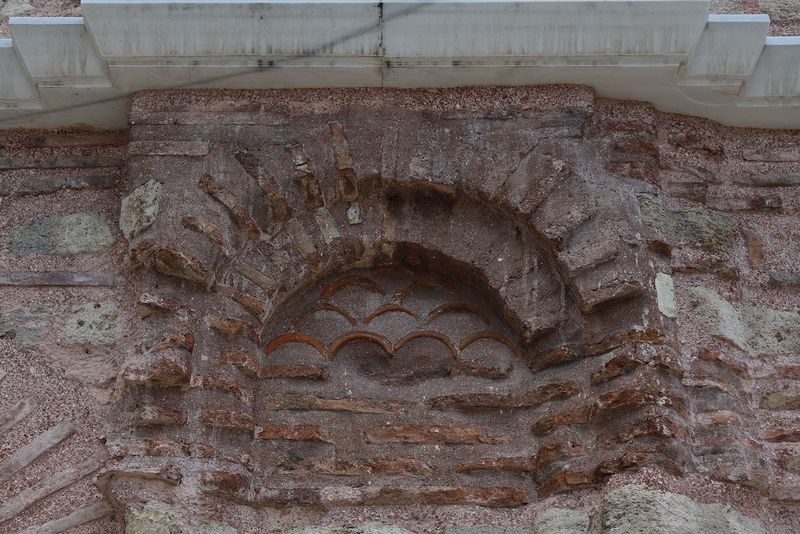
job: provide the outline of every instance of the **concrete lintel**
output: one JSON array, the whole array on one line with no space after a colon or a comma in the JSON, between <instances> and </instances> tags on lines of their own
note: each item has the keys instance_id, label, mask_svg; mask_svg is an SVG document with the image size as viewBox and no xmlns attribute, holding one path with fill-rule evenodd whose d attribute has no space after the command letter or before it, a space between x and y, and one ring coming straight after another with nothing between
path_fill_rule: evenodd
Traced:
<instances>
[{"instance_id":1,"label":"concrete lintel","mask_svg":"<svg viewBox=\"0 0 800 534\"><path fill-rule=\"evenodd\" d=\"M601 96L651 102L662 110L705 117L730 125L775 128L800 128L800 37L767 37L769 18L765 15L708 15L709 0L385 0L272 0L82 0L83 17L14 17L9 24L13 40L0 40L0 127L124 126L131 92L142 89L213 88L252 89L347 87L439 87L576 83L591 86Z\"/></svg>"},{"instance_id":2,"label":"concrete lintel","mask_svg":"<svg viewBox=\"0 0 800 534\"><path fill-rule=\"evenodd\" d=\"M81 79L85 84L88 79L95 79L97 83L109 84L105 62L96 51L94 44L84 25L83 17L12 17L9 21L9 29L18 52L30 76L36 81L51 81L56 80L64 82L74 79Z\"/></svg>"}]
</instances>

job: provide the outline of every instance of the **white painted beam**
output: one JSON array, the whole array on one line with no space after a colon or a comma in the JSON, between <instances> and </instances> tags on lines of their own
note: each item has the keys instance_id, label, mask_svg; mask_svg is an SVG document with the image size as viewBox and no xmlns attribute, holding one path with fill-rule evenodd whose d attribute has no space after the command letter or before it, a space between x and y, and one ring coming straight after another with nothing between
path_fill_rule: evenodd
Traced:
<instances>
[{"instance_id":1,"label":"white painted beam","mask_svg":"<svg viewBox=\"0 0 800 534\"><path fill-rule=\"evenodd\" d=\"M380 12L378 2L361 0L322 2L231 0L82 0L82 11L94 35L101 54L109 61L169 58L174 63L187 63L204 58L223 58L227 61L238 57L327 56L331 57L378 56L380 44Z\"/></svg>"},{"instance_id":2,"label":"white painted beam","mask_svg":"<svg viewBox=\"0 0 800 534\"><path fill-rule=\"evenodd\" d=\"M29 74L34 81L54 81L66 84L91 84L109 85L105 61L99 56L85 27L82 17L12 17L9 21L9 29L15 46Z\"/></svg>"},{"instance_id":3,"label":"white painted beam","mask_svg":"<svg viewBox=\"0 0 800 534\"><path fill-rule=\"evenodd\" d=\"M35 87L31 81L25 68L18 56L11 39L0 39L0 83L0 107L29 107L29 104L36 101L38 97Z\"/></svg>"},{"instance_id":4,"label":"white painted beam","mask_svg":"<svg viewBox=\"0 0 800 534\"><path fill-rule=\"evenodd\" d=\"M800 37L766 37L769 21L765 15L708 15L709 0L389 0L382 2L371 0L82 0L83 18L14 18L10 24L13 40L0 40L0 128L86 126L106 128L125 127L132 92L140 89L199 88L439 87L576 83L591 86L602 97L647 101L665 111L706 117L728 125L776 128L800 128Z\"/></svg>"},{"instance_id":5,"label":"white painted beam","mask_svg":"<svg viewBox=\"0 0 800 534\"><path fill-rule=\"evenodd\" d=\"M598 1L575 0L523 2L477 1L439 1L423 4L405 1L390 0L384 3L384 42L385 56L392 59L429 58L438 63L479 58L511 58L523 64L582 65L637 63L676 64L690 52L703 30L710 2L706 0L622 1ZM404 16L396 16L417 4L421 8Z\"/></svg>"},{"instance_id":6,"label":"white painted beam","mask_svg":"<svg viewBox=\"0 0 800 534\"><path fill-rule=\"evenodd\" d=\"M691 55L683 75L686 80L702 83L742 81L752 74L764 46L769 28L770 20L767 15L712 15L708 17L707 25Z\"/></svg>"},{"instance_id":7,"label":"white painted beam","mask_svg":"<svg viewBox=\"0 0 800 534\"><path fill-rule=\"evenodd\" d=\"M765 46L752 75L747 83L744 95L751 105L766 105L770 103L778 103L782 100L795 105L800 105L800 35L790 37L767 37Z\"/></svg>"}]
</instances>

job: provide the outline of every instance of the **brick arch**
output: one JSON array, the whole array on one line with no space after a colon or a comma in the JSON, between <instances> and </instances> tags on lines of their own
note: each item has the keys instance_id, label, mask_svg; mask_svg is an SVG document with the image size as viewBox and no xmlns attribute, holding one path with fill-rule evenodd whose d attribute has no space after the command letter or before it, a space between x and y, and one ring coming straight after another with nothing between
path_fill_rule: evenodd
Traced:
<instances>
[{"instance_id":1,"label":"brick arch","mask_svg":"<svg viewBox=\"0 0 800 534\"><path fill-rule=\"evenodd\" d=\"M159 473L167 459L208 494L219 494L254 506L425 503L515 505L540 495L601 483L609 473L649 463L664 463L677 470L689 462L685 444L685 405L670 327L657 312L650 284L652 267L639 241L630 190L598 167L596 145L580 136L585 115L569 112L547 120L568 121L564 131L530 134L530 123L510 125L485 117L468 118L464 130L482 130L482 137L458 143L452 133L432 144L379 134L369 115L297 116L295 125L243 130L219 120L190 141L170 140L165 147L146 137L159 130L142 125L136 147L143 153L131 159L132 186L157 177L163 182L163 200L155 222L131 240L129 277L158 320L146 320L142 352L129 357L121 374L122 396L117 422L136 439L123 443L112 473ZM335 499L323 490L348 480L335 470L391 470L386 464L321 466L314 486L269 488L258 482L265 465L280 469L278 453L263 444L292 443L297 457L328 457L337 440L317 425L266 425L258 421L263 383L307 384L296 391L331 382L331 370L318 364L330 345L299 337L282 339L269 365L262 358L273 320L309 287L340 274L333 282L371 292L370 274L386 263L435 272L458 272L461 282L485 287L526 362L527 386L500 399L480 395L470 400L439 400L428 408L446 414L500 409L517 414L518 434L512 444L492 433L490 421L444 437L437 431L415 439L441 439L443 447L464 434L476 443L500 447L448 468L445 486L404 484L371 493L352 488ZM361 317L332 301L312 305L346 326ZM410 122L443 137L450 119L415 116ZM394 351L397 342L363 334L352 339ZM493 340L489 336L453 345L459 353ZM326 410L303 397L291 412ZM519 154L511 166L492 167L499 154ZM437 470L409 460L405 468L419 475ZM486 473L503 483L488 489L478 483ZM177 333L191 333L193 343L180 342ZM461 158L448 158L447 151L454 146ZM291 344L291 354L277 354Z\"/></svg>"}]
</instances>

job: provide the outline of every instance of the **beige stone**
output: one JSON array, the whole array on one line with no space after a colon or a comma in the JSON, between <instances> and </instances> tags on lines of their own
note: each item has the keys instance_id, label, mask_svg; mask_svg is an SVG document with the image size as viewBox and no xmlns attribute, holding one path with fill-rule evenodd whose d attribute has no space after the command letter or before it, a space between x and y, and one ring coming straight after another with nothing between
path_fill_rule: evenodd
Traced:
<instances>
[{"instance_id":1,"label":"beige stone","mask_svg":"<svg viewBox=\"0 0 800 534\"><path fill-rule=\"evenodd\" d=\"M677 308L675 299L673 279L670 275L663 273L656 273L655 285L657 296L657 303L660 312L667 317L673 318L677 317Z\"/></svg>"},{"instance_id":2,"label":"beige stone","mask_svg":"<svg viewBox=\"0 0 800 534\"><path fill-rule=\"evenodd\" d=\"M534 522L534 530L535 534L587 534L589 530L589 516L585 511L581 510L554 508L550 508L539 515Z\"/></svg>"},{"instance_id":3,"label":"beige stone","mask_svg":"<svg viewBox=\"0 0 800 534\"><path fill-rule=\"evenodd\" d=\"M651 489L643 485L629 485L609 493L605 498L602 505L602 533L609 534L658 533L663 534L762 534L766 532L759 521L745 517L728 505L714 504L702 504L682 495Z\"/></svg>"},{"instance_id":4,"label":"beige stone","mask_svg":"<svg viewBox=\"0 0 800 534\"><path fill-rule=\"evenodd\" d=\"M161 183L153 179L133 190L130 194L122 199L121 205L119 225L126 239L131 240L152 225L158 215L161 195L163 187Z\"/></svg>"},{"instance_id":5,"label":"beige stone","mask_svg":"<svg viewBox=\"0 0 800 534\"><path fill-rule=\"evenodd\" d=\"M693 287L690 292L696 304L695 312L711 330L712 335L722 338L752 355L765 354L796 354L800 349L800 314L739 303L734 304L725 300L712 290L701 287Z\"/></svg>"}]
</instances>

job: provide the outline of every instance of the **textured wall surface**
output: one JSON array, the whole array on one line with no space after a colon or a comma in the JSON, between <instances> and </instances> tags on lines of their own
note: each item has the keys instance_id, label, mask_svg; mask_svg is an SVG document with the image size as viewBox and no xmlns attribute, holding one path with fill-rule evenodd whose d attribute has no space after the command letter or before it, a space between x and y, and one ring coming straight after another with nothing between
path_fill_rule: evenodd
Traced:
<instances>
[{"instance_id":1,"label":"textured wall surface","mask_svg":"<svg viewBox=\"0 0 800 534\"><path fill-rule=\"evenodd\" d=\"M50 521L49 532L76 525L81 532L307 532L635 532L649 524L665 532L788 532L800 529L800 294L800 151L800 132L728 129L706 121L657 113L650 106L596 99L586 88L558 86L511 90L212 92L143 92L135 99L127 132L5 132L0 140L0 244L0 388L0 527L14 532Z\"/></svg>"}]
</instances>

